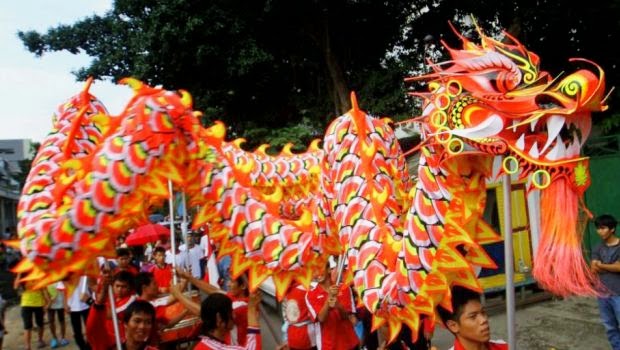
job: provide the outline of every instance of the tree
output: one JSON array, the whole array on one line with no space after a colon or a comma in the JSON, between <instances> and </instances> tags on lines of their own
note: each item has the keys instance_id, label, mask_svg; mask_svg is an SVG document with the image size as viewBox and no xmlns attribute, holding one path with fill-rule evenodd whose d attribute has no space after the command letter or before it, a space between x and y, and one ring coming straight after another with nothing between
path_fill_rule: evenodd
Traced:
<instances>
[{"instance_id":1,"label":"tree","mask_svg":"<svg viewBox=\"0 0 620 350\"><path fill-rule=\"evenodd\" d=\"M542 68L556 74L568 70L568 58L582 56L598 63L606 70L610 87L619 81L618 56L608 52L618 40L619 0L586 5L565 0L458 0L377 1L369 0L270 0L249 2L237 0L115 0L113 9L102 16L93 16L69 25L58 26L45 33L22 32L18 34L28 49L37 55L52 51L84 52L95 58L90 65L75 72L78 78L116 79L131 75L154 85L161 84L169 89L183 88L193 93L196 108L205 113L205 124L219 118L229 125L232 136L248 138L248 148L269 141L281 146L282 139L275 136L287 134L300 146L320 135L329 121L349 108L349 90L357 91L361 107L375 114L390 116L397 120L416 115L416 105L407 97L403 77L423 71L429 49L438 48L440 39L455 47L459 46L457 36L450 33L447 21L453 21L459 29L474 31L463 19L473 13L484 30L494 32L506 28L542 59ZM603 119L612 120L609 112ZM299 128L300 123L311 127Z\"/></svg>"},{"instance_id":2,"label":"tree","mask_svg":"<svg viewBox=\"0 0 620 350\"><path fill-rule=\"evenodd\" d=\"M577 57L591 60L597 63L606 71L607 87L617 86L620 81L620 56L610 53L620 40L620 1L597 1L589 3L560 0L515 0L505 1L483 0L440 0L405 25L409 32L413 34L403 40L400 45L411 48L423 42L424 35L431 35L437 45L440 38L453 47L459 47L458 38L447 30L446 22L450 20L460 29L475 37L472 25L462 21L466 16L474 15L484 31L490 34L497 33L499 29L505 29L514 36L529 49L541 57L541 68L550 72L555 76L563 72L569 72L575 70L575 63L569 63L569 58ZM594 122L609 132L620 132L620 112L609 111L595 117ZM616 88L609 101L611 105L620 98L620 91Z\"/></svg>"},{"instance_id":3,"label":"tree","mask_svg":"<svg viewBox=\"0 0 620 350\"><path fill-rule=\"evenodd\" d=\"M47 33L19 32L19 36L29 50L37 55L52 51L84 52L95 58L90 66L81 69L75 74L80 80L92 75L99 79L117 80L125 76L133 76L152 84L161 84L168 89L184 88L193 94L196 108L205 113L205 122L221 119L231 127L234 136L249 136L253 128L272 130L285 126L290 133L303 120L312 125L311 130L320 130L318 135L292 134L306 143L313 137L320 136L326 123L349 108L349 90L364 91L359 95L361 106L366 109L380 107L375 112L386 115L405 115L411 111L405 102L402 66L381 64L385 54L400 38L401 26L411 9L407 1L337 0L305 0L297 1L273 0L249 2L236 0L216 1L181 0L116 0L112 10L102 16L93 16L74 23L50 29ZM268 140L248 138L251 147Z\"/></svg>"}]
</instances>

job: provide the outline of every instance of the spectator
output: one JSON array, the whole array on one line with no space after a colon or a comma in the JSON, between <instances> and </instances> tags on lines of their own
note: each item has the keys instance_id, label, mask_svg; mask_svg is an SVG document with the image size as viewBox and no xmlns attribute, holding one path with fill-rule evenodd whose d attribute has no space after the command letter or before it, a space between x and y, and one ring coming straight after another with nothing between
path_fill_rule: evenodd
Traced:
<instances>
[{"instance_id":1,"label":"spectator","mask_svg":"<svg viewBox=\"0 0 620 350\"><path fill-rule=\"evenodd\" d=\"M114 274L120 271L127 271L133 275L134 277L138 275L138 270L135 266L131 264L131 251L127 248L117 248L116 252L117 254L117 260L116 258L117 265L114 270Z\"/></svg>"},{"instance_id":2,"label":"spectator","mask_svg":"<svg viewBox=\"0 0 620 350\"><path fill-rule=\"evenodd\" d=\"M452 350L476 350L480 349L493 350L504 350L508 349L507 344L501 341L490 341L490 328L486 311L481 303L481 297L479 293L470 290L459 286L452 287L452 313L440 306L437 310L446 328L455 336L455 341Z\"/></svg>"},{"instance_id":3,"label":"spectator","mask_svg":"<svg viewBox=\"0 0 620 350\"><path fill-rule=\"evenodd\" d=\"M6 302L2 297L0 294L0 350L2 350L3 345L3 341L4 335L8 333L4 324L6 307Z\"/></svg>"},{"instance_id":4,"label":"spectator","mask_svg":"<svg viewBox=\"0 0 620 350\"><path fill-rule=\"evenodd\" d=\"M607 294L598 298L598 302L601 320L606 330L607 337L613 350L620 349L620 243L620 239L615 234L617 224L617 220L611 215L601 215L595 219L596 230L602 241L601 243L596 246L592 252L592 256L591 267L593 272L597 274L606 290Z\"/></svg>"},{"instance_id":5,"label":"spectator","mask_svg":"<svg viewBox=\"0 0 620 350\"><path fill-rule=\"evenodd\" d=\"M50 348L56 348L59 346L64 346L69 344L69 342L66 338L65 306L65 294L66 290L64 284L61 282L57 282L48 286L47 290L50 296L50 304L48 310L48 317L49 325L52 336L50 343ZM60 328L60 338L56 331L56 319L58 320L58 324Z\"/></svg>"},{"instance_id":6,"label":"spectator","mask_svg":"<svg viewBox=\"0 0 620 350\"><path fill-rule=\"evenodd\" d=\"M14 288L20 292L21 292L20 302L22 319L25 332L24 333L24 348L27 350L31 350L31 343L33 323L33 316L36 322L38 333L38 337L37 348L42 348L46 346L46 344L43 339L44 335L44 309L50 304L49 296L45 288L37 290L33 290L34 284L33 282L26 282L20 283L21 274L17 274L14 283Z\"/></svg>"},{"instance_id":7,"label":"spectator","mask_svg":"<svg viewBox=\"0 0 620 350\"><path fill-rule=\"evenodd\" d=\"M156 285L157 283L159 293L167 293L171 284L172 280L172 267L168 264L165 263L165 251L163 247L158 246L154 250L154 255L155 264L149 272L152 272L155 279Z\"/></svg>"},{"instance_id":8,"label":"spectator","mask_svg":"<svg viewBox=\"0 0 620 350\"><path fill-rule=\"evenodd\" d=\"M90 350L90 346L86 342L82 330L83 322L85 326L93 299L91 298L90 291L88 287L88 277L82 276L78 285L68 299L66 305L66 309L70 316L71 325L73 330L74 337L76 344L80 350Z\"/></svg>"}]
</instances>

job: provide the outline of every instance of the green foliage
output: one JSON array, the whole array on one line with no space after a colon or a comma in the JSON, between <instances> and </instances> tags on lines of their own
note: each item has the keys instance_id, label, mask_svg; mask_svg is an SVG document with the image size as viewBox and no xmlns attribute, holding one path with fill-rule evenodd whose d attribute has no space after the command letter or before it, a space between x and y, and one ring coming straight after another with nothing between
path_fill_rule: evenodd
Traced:
<instances>
[{"instance_id":1,"label":"green foliage","mask_svg":"<svg viewBox=\"0 0 620 350\"><path fill-rule=\"evenodd\" d=\"M245 137L255 145L271 140L279 144L279 134L303 140L307 137L296 127L310 121L313 128L323 130L327 123L349 107L338 97L350 90L356 91L360 107L376 115L387 115L398 121L420 112L406 93L411 87L403 83L403 77L428 71L423 59L441 57L440 40L453 47L460 47L458 37L449 30L448 20L476 39L473 26L464 19L472 13L486 32L497 33L504 27L541 58L541 67L554 75L573 70L575 63L567 62L570 57L584 57L598 63L607 71L608 86L617 85L620 78L619 56L609 53L619 40L620 0L587 4L565 0L439 0L395 1L349 0L266 0L262 1L218 0L115 0L113 9L102 16L93 16L69 25L62 25L45 32L18 32L27 49L37 55L52 51L84 52L94 58L91 64L74 72L79 79L90 77L115 80L131 75L154 85L160 84L169 89L187 89L194 97L196 109L203 111L205 124L222 119L231 129L231 134ZM594 121L605 120L612 128L617 117L602 116Z\"/></svg>"}]
</instances>

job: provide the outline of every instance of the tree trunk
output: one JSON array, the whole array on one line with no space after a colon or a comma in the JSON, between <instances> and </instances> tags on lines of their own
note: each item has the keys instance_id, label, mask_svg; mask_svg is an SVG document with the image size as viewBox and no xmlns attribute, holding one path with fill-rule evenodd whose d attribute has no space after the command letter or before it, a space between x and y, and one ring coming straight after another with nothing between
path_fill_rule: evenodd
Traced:
<instances>
[{"instance_id":1,"label":"tree trunk","mask_svg":"<svg viewBox=\"0 0 620 350\"><path fill-rule=\"evenodd\" d=\"M322 34L320 42L328 71L332 84L332 88L334 100L334 107L337 115L341 115L350 109L349 92L341 65L340 65L336 56L331 49L331 45L328 21L326 17L323 17L322 24Z\"/></svg>"}]
</instances>

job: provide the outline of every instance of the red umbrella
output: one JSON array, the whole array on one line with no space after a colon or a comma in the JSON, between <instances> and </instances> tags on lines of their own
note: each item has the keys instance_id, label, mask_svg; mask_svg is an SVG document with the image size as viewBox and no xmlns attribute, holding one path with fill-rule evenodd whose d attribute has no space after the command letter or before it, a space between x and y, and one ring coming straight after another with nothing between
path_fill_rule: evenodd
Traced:
<instances>
[{"instance_id":1,"label":"red umbrella","mask_svg":"<svg viewBox=\"0 0 620 350\"><path fill-rule=\"evenodd\" d=\"M131 233L126 237L125 244L132 246L143 245L149 242L154 242L158 240L163 237L169 236L170 232L168 228L158 224L147 224L137 228Z\"/></svg>"}]
</instances>

